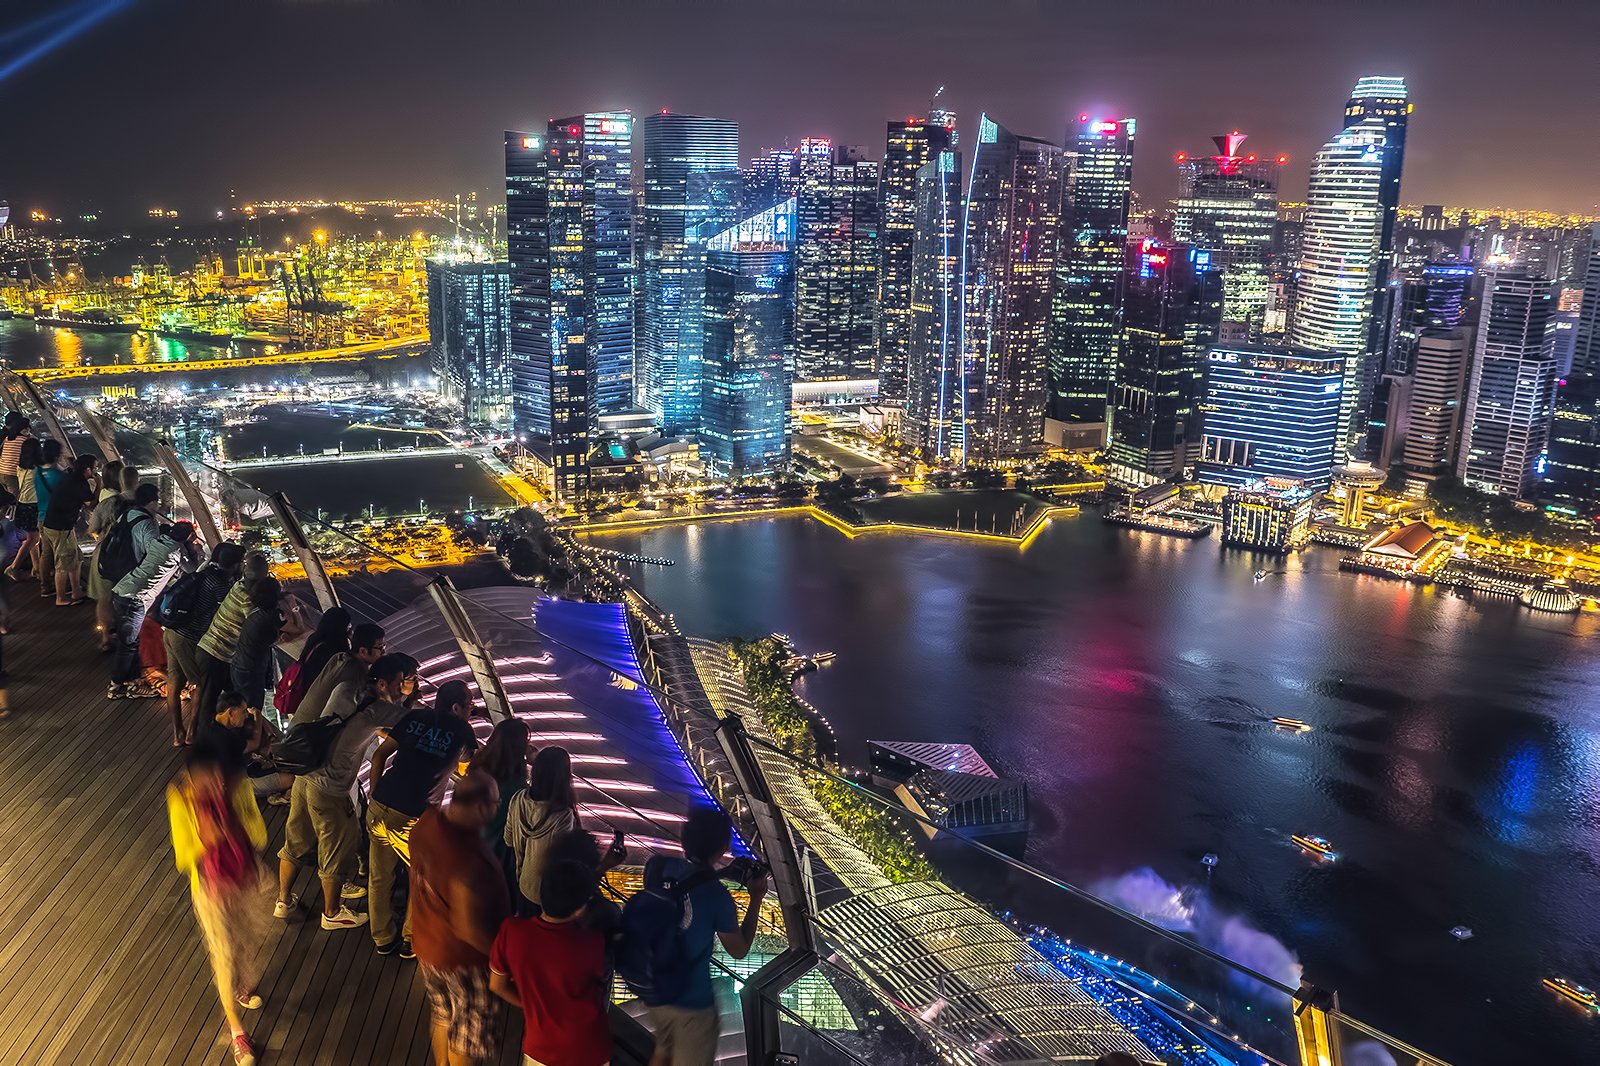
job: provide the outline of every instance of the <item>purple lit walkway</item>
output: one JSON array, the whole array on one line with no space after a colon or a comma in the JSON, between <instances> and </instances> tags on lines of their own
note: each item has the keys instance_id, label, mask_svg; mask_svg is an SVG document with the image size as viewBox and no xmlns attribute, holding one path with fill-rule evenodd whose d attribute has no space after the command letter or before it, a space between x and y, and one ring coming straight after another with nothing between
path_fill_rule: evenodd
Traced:
<instances>
[{"instance_id":1,"label":"purple lit walkway","mask_svg":"<svg viewBox=\"0 0 1600 1066\"><path fill-rule=\"evenodd\" d=\"M59 610L42 604L32 583L10 588L14 619L4 647L13 715L0 723L0 999L0 1066L230 1064L219 1008L182 877L172 865L163 790L180 764L158 701L106 701L107 662L94 652L89 606ZM375 956L366 931L322 933L314 921L276 927L263 948L269 955L263 987L266 1007L246 1016L266 1066L281 1064L428 1064L427 1010L414 964ZM267 808L272 854L281 842L282 808ZM513 1064L519 1023L513 1022L500 1062Z\"/></svg>"}]
</instances>

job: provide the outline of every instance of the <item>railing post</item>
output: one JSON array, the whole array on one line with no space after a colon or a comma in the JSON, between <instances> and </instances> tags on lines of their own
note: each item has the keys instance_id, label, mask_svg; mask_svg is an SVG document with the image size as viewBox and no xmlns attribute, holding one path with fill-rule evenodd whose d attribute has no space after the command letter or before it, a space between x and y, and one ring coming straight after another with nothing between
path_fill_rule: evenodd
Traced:
<instances>
[{"instance_id":1,"label":"railing post","mask_svg":"<svg viewBox=\"0 0 1600 1066\"><path fill-rule=\"evenodd\" d=\"M45 423L49 434L61 443L66 457L76 458L76 451L60 424L54 408L41 394L33 381L14 372L8 372L6 378L8 386L7 391L11 396L17 409L21 410L23 398L29 400L37 409L41 418Z\"/></svg>"},{"instance_id":2,"label":"railing post","mask_svg":"<svg viewBox=\"0 0 1600 1066\"><path fill-rule=\"evenodd\" d=\"M172 445L164 439L152 438L153 448L161 465L174 480L175 485L189 507L194 524L208 548L215 548L222 540L220 529L207 501L180 461Z\"/></svg>"},{"instance_id":3,"label":"railing post","mask_svg":"<svg viewBox=\"0 0 1600 1066\"><path fill-rule=\"evenodd\" d=\"M277 492L267 496L269 504L290 545L303 567L321 608L325 612L332 607L339 605L339 598L319 556L311 546L285 493Z\"/></svg>"},{"instance_id":4,"label":"railing post","mask_svg":"<svg viewBox=\"0 0 1600 1066\"><path fill-rule=\"evenodd\" d=\"M448 577L441 575L429 584L429 591L463 654L484 699L490 720L496 723L513 717L512 708L493 661L490 649L480 637L473 622L466 611L458 591Z\"/></svg>"},{"instance_id":5,"label":"railing post","mask_svg":"<svg viewBox=\"0 0 1600 1066\"><path fill-rule=\"evenodd\" d=\"M1329 1022L1330 1012L1338 1009L1337 994L1303 982L1294 997L1294 1020L1300 1056L1301 1066L1341 1066L1339 1042Z\"/></svg>"}]
</instances>

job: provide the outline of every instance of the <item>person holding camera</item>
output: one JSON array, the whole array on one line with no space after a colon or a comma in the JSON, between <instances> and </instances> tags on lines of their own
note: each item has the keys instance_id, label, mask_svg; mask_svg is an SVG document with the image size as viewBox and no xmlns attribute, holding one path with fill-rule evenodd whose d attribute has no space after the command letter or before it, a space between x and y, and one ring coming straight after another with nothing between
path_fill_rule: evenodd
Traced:
<instances>
[{"instance_id":1,"label":"person holding camera","mask_svg":"<svg viewBox=\"0 0 1600 1066\"><path fill-rule=\"evenodd\" d=\"M658 875L665 884L692 885L684 895L686 922L683 933L684 979L676 989L657 988L657 1002L649 1004L647 1009L656 1044L650 1066L709 1066L715 1060L720 1031L720 1017L711 981L711 960L715 941L719 940L729 957L744 959L754 942L761 903L768 891L769 875L759 864L749 871L749 906L741 921L732 895L724 885L716 865L726 854L732 842L732 824L726 813L713 807L695 807L689 812L679 835L684 859L657 857L650 862L660 864L659 871L646 869L646 882Z\"/></svg>"}]
</instances>

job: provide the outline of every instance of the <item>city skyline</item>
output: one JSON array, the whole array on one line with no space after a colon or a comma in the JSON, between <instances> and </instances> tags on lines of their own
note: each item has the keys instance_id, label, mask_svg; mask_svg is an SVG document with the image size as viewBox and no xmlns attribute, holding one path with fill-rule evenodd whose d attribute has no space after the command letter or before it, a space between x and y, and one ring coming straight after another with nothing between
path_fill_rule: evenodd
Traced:
<instances>
[{"instance_id":1,"label":"city skyline","mask_svg":"<svg viewBox=\"0 0 1600 1066\"><path fill-rule=\"evenodd\" d=\"M725 115L740 123L747 152L819 135L877 153L884 121L922 112L941 83L967 137L981 111L1021 133L1059 143L1083 111L1138 117L1141 153L1133 182L1147 203L1165 202L1177 189L1168 159L1221 129L1241 128L1286 154L1283 197L1300 197L1312 154L1337 128L1325 102L1365 73L1405 76L1425 117L1408 142L1403 202L1518 204L1530 209L1594 212L1600 145L1568 133L1584 127L1584 103L1562 86L1600 23L1598 13L1541 3L1517 8L1518 20L1541 17L1552 31L1537 50L1506 51L1495 11L1448 19L1440 3L1383 12L1389 31L1352 46L1338 26L1362 15L1362 4L1253 18L1162 5L1085 17L1028 4L923 6L915 20L899 5L812 4L810 14L768 6L720 10L713 20L619 1L597 18L558 10L505 9L504 32L474 35L470 24L427 57L423 92L407 96L373 89L393 80L395 57L436 38L437 9L401 3L374 20L370 3L285 3L244 11L196 9L172 2L130 6L26 63L17 62L28 35L0 47L1 87L34 104L10 117L9 136L30 151L10 154L0 174L0 196L30 208L132 212L162 201L190 212L228 207L228 192L301 196L416 195L444 188L494 188L500 129L540 128L552 116L621 108ZM313 24L320 57L266 91L195 93L191 66L151 60L202 53L224 38L241 69L277 69L303 45ZM94 137L84 137L59 86L89 72L120 89L97 104ZM150 116L164 106L179 110L195 130L211 130L200 150L149 149ZM552 39L606 28L607 49L541 50L541 62L529 63L524 26ZM712 64L651 62L692 42L719 61ZM825 55L850 76L816 80L804 57ZM1489 83L1460 54L1492 56L1499 75ZM111 186L103 180L106 159L137 159ZM1420 35L1433 43L1423 51L1406 46ZM1272 84L1271 93L1246 92L1246 84ZM1492 89L1511 80L1520 86L1514 95Z\"/></svg>"}]
</instances>

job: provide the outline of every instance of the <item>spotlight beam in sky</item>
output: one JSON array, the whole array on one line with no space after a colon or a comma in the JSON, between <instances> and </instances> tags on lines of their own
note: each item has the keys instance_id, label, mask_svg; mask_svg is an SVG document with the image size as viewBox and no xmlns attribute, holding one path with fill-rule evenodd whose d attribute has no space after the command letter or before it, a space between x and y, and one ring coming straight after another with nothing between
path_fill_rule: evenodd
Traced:
<instances>
[{"instance_id":1,"label":"spotlight beam in sky","mask_svg":"<svg viewBox=\"0 0 1600 1066\"><path fill-rule=\"evenodd\" d=\"M130 4L133 0L86 0L77 6L53 15L43 16L31 23L0 38L0 45L39 31L45 31L58 22L66 20L66 24L33 43L14 56L0 58L0 82L4 82L33 63L61 47Z\"/></svg>"}]
</instances>

